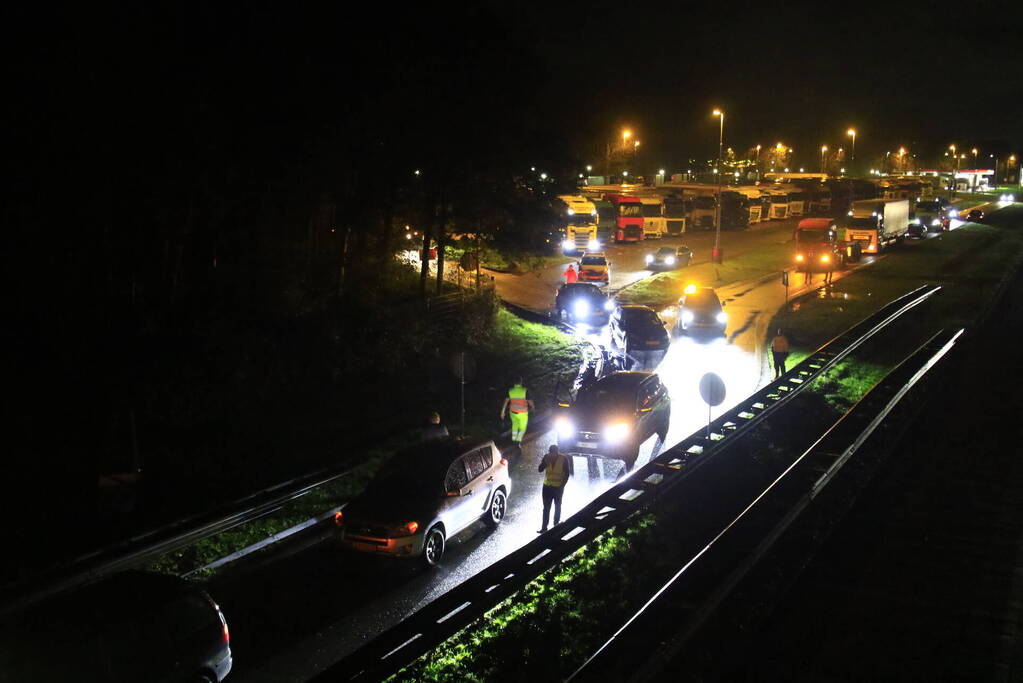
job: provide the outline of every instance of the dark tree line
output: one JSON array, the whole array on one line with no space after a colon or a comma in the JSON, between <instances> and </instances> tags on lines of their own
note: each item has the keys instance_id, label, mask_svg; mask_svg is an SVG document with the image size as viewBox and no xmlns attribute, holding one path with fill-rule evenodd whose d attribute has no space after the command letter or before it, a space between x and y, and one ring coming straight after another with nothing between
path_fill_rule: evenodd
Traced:
<instances>
[{"instance_id":1,"label":"dark tree line","mask_svg":"<svg viewBox=\"0 0 1023 683\"><path fill-rule=\"evenodd\" d=\"M386 8L378 12L296 9L285 4L249 3L240 9L208 3L158 7L142 4L106 12L89 7L72 14L15 9L5 24L21 38L8 65L8 165L17 172L5 207L10 313L7 335L17 349L8 356L10 437L24 447L8 466L28 466L24 476L59 480L63 494L87 487L107 459L137 451L135 416L174 403L182 414L163 427L194 426L213 410L228 421L233 406L207 406L198 394L255 376L275 387L304 382L305 375L275 358L329 334L342 343L349 330L336 322L361 315L395 276L394 252L405 247L405 224L442 244L450 232L483 232L514 243L528 240L550 220L545 195L528 174L529 166L543 166L553 177L569 178L571 165L534 96L546 76L523 36L511 34L482 7L440 12L433 6ZM308 357L337 351L313 345ZM289 335L304 338L290 347Z\"/></svg>"}]
</instances>

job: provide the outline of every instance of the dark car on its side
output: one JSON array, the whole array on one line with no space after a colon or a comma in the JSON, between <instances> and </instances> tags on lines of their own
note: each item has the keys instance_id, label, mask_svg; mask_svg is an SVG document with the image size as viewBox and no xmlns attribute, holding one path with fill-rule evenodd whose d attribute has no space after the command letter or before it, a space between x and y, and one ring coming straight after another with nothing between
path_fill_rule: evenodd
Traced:
<instances>
[{"instance_id":1,"label":"dark car on its side","mask_svg":"<svg viewBox=\"0 0 1023 683\"><path fill-rule=\"evenodd\" d=\"M656 433L663 445L670 422L670 398L667 390L655 372L614 372L581 389L569 407L563 410L555 420L558 436L559 451L575 456L623 460L627 469L632 469L638 457L639 446Z\"/></svg>"},{"instance_id":2,"label":"dark car on its side","mask_svg":"<svg viewBox=\"0 0 1023 683\"><path fill-rule=\"evenodd\" d=\"M615 309L610 318L609 326L612 342L626 355L647 351L667 351L670 341L669 336L663 322L654 310L647 306L635 305L622 305Z\"/></svg>"},{"instance_id":3,"label":"dark car on its side","mask_svg":"<svg viewBox=\"0 0 1023 683\"><path fill-rule=\"evenodd\" d=\"M0 636L0 680L44 682L123 683L142 681L157 683L210 683L223 680L233 667L227 623L218 605L200 588L174 576L139 571L122 572L47 601L9 619L5 617L5 628Z\"/></svg>"},{"instance_id":4,"label":"dark car on its side","mask_svg":"<svg viewBox=\"0 0 1023 683\"><path fill-rule=\"evenodd\" d=\"M607 323L610 313L614 307L614 301L596 285L588 283L571 283L562 285L559 289L556 296L554 313L561 321L592 326L601 326Z\"/></svg>"}]
</instances>

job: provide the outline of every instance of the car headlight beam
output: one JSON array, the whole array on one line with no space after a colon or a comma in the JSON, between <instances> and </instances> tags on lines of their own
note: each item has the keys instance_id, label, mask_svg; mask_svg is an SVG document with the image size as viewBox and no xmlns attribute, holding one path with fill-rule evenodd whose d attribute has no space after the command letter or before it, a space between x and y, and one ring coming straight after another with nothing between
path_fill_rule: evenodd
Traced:
<instances>
[{"instance_id":1,"label":"car headlight beam","mask_svg":"<svg viewBox=\"0 0 1023 683\"><path fill-rule=\"evenodd\" d=\"M563 250L570 251L575 249L575 243L571 240L565 239L562 244Z\"/></svg>"},{"instance_id":2,"label":"car headlight beam","mask_svg":"<svg viewBox=\"0 0 1023 683\"><path fill-rule=\"evenodd\" d=\"M575 428L571 421L568 418L562 417L557 419L555 424L559 437L567 439L572 437L575 433Z\"/></svg>"},{"instance_id":3,"label":"car headlight beam","mask_svg":"<svg viewBox=\"0 0 1023 683\"><path fill-rule=\"evenodd\" d=\"M578 317L584 317L590 314L591 308L589 302L584 299L579 299L574 302L573 309L574 314Z\"/></svg>"},{"instance_id":4,"label":"car headlight beam","mask_svg":"<svg viewBox=\"0 0 1023 683\"><path fill-rule=\"evenodd\" d=\"M727 323L728 315L723 311L716 314L716 320L718 323L723 325Z\"/></svg>"},{"instance_id":5,"label":"car headlight beam","mask_svg":"<svg viewBox=\"0 0 1023 683\"><path fill-rule=\"evenodd\" d=\"M693 312L686 310L681 313L681 319L684 323L688 323L693 321L694 317Z\"/></svg>"},{"instance_id":6,"label":"car headlight beam","mask_svg":"<svg viewBox=\"0 0 1023 683\"><path fill-rule=\"evenodd\" d=\"M670 256L666 257L665 262L668 265L674 265L676 261L675 257L673 256Z\"/></svg>"},{"instance_id":7,"label":"car headlight beam","mask_svg":"<svg viewBox=\"0 0 1023 683\"><path fill-rule=\"evenodd\" d=\"M603 305L604 310L609 312L613 310L614 306L614 303L610 300L606 301L605 300L604 307Z\"/></svg>"},{"instance_id":8,"label":"car headlight beam","mask_svg":"<svg viewBox=\"0 0 1023 683\"><path fill-rule=\"evenodd\" d=\"M608 426L605 430L604 436L609 443L614 444L620 443L628 437L630 429L628 423L620 422Z\"/></svg>"}]
</instances>

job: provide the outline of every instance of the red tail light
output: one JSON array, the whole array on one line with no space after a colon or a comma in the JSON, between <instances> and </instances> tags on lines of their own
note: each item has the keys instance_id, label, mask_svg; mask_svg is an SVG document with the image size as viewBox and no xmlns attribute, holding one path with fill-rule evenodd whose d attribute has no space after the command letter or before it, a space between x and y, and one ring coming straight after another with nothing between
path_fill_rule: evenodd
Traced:
<instances>
[{"instance_id":1,"label":"red tail light","mask_svg":"<svg viewBox=\"0 0 1023 683\"><path fill-rule=\"evenodd\" d=\"M229 644L230 640L229 628L225 621L222 626L222 632L223 640L224 644Z\"/></svg>"},{"instance_id":2,"label":"red tail light","mask_svg":"<svg viewBox=\"0 0 1023 683\"><path fill-rule=\"evenodd\" d=\"M409 521L405 526L408 531L410 535L415 534L419 527L418 522L414 521Z\"/></svg>"},{"instance_id":3,"label":"red tail light","mask_svg":"<svg viewBox=\"0 0 1023 683\"><path fill-rule=\"evenodd\" d=\"M343 517L343 512L339 509L334 515L334 523L339 526L342 526L344 522Z\"/></svg>"},{"instance_id":4,"label":"red tail light","mask_svg":"<svg viewBox=\"0 0 1023 683\"><path fill-rule=\"evenodd\" d=\"M500 460L500 464L503 466L507 466L508 462L505 458L502 457Z\"/></svg>"}]
</instances>

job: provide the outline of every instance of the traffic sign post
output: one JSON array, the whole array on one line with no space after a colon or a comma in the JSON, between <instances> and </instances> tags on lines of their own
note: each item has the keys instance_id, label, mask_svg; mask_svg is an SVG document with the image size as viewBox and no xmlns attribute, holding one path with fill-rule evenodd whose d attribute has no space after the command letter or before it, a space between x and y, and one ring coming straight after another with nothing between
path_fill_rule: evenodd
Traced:
<instances>
[{"instance_id":1,"label":"traffic sign post","mask_svg":"<svg viewBox=\"0 0 1023 683\"><path fill-rule=\"evenodd\" d=\"M711 434L712 408L723 403L726 395L726 390L724 382L717 374L711 372L703 375L700 380L699 385L699 389L701 396L708 406L707 438L709 439Z\"/></svg>"},{"instance_id":2,"label":"traffic sign post","mask_svg":"<svg viewBox=\"0 0 1023 683\"><path fill-rule=\"evenodd\" d=\"M782 272L782 282L785 288L785 303L787 304L788 297L789 279L789 273L787 270Z\"/></svg>"}]
</instances>

